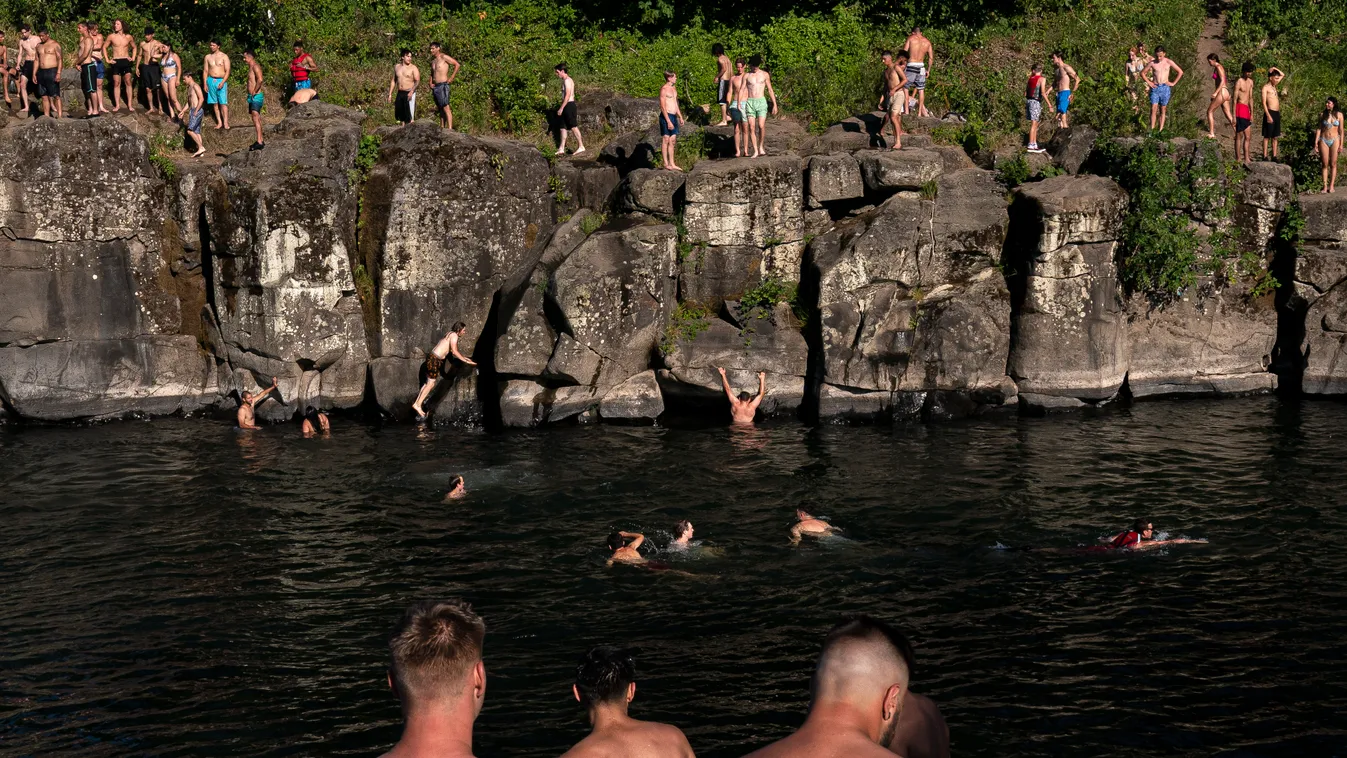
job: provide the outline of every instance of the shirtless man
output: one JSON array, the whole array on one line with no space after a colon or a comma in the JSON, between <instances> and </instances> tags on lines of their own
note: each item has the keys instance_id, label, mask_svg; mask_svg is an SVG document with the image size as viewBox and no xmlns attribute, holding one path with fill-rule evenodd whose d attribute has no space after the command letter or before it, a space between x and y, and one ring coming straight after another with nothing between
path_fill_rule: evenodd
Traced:
<instances>
[{"instance_id":1,"label":"shirtless man","mask_svg":"<svg viewBox=\"0 0 1347 758\"><path fill-rule=\"evenodd\" d=\"M79 36L79 45L75 57L75 63L80 73L81 87L84 97L86 117L93 117L99 115L95 95L98 85L97 70L93 56L94 41L88 23L82 22L77 25Z\"/></svg>"},{"instance_id":2,"label":"shirtless man","mask_svg":"<svg viewBox=\"0 0 1347 758\"><path fill-rule=\"evenodd\" d=\"M809 711L804 724L792 734L752 754L749 758L892 758L893 754L883 747L891 742L899 723L909 679L907 667L893 639L897 635L886 623L861 615L837 625L827 635L813 675Z\"/></svg>"},{"instance_id":3,"label":"shirtless man","mask_svg":"<svg viewBox=\"0 0 1347 758\"><path fill-rule=\"evenodd\" d=\"M838 530L829 523L815 517L802 509L796 509L797 523L791 527L790 534L792 544L798 544L803 536L820 537L832 535Z\"/></svg>"},{"instance_id":4,"label":"shirtless man","mask_svg":"<svg viewBox=\"0 0 1347 758\"><path fill-rule=\"evenodd\" d=\"M242 392L242 401L237 412L237 424L240 429L249 430L256 430L261 428L255 424L255 407L264 400L276 389L278 384L277 379L273 376L273 385L259 393Z\"/></svg>"},{"instance_id":5,"label":"shirtless man","mask_svg":"<svg viewBox=\"0 0 1347 758\"><path fill-rule=\"evenodd\" d=\"M676 142L683 119L678 100L676 85L676 74L671 71L665 71L665 83L659 92L660 110L659 124L662 141L662 153L663 165L666 170L683 171L676 163Z\"/></svg>"},{"instance_id":6,"label":"shirtless man","mask_svg":"<svg viewBox=\"0 0 1347 758\"><path fill-rule=\"evenodd\" d=\"M752 157L758 157L764 153L765 133L765 123L768 112L766 96L770 96L771 101L770 114L775 115L778 110L777 101L772 85L769 73L760 69L762 59L760 55L753 55L748 62L748 71L744 75L744 112L747 122L747 127L754 150Z\"/></svg>"},{"instance_id":7,"label":"shirtless man","mask_svg":"<svg viewBox=\"0 0 1347 758\"><path fill-rule=\"evenodd\" d=\"M163 102L161 61L166 51L165 45L154 39L154 30L148 26L144 32L145 40L139 44L138 58L140 83L146 94L149 115L155 113L161 108L167 110L166 102Z\"/></svg>"},{"instance_id":8,"label":"shirtless man","mask_svg":"<svg viewBox=\"0 0 1347 758\"><path fill-rule=\"evenodd\" d=\"M1251 162L1250 152L1253 92L1254 88L1253 74L1254 66L1250 61L1242 64L1241 75L1234 85L1233 93L1235 116L1235 146L1236 160L1241 160L1247 164Z\"/></svg>"},{"instance_id":9,"label":"shirtless man","mask_svg":"<svg viewBox=\"0 0 1347 758\"><path fill-rule=\"evenodd\" d=\"M882 144L884 125L892 124L895 140L890 149L901 150L901 116L904 110L907 95L904 90L906 82L906 60L901 52L897 61L890 52L885 52L882 57L885 70L883 76L883 90L879 109L885 113L878 135Z\"/></svg>"},{"instance_id":10,"label":"shirtless man","mask_svg":"<svg viewBox=\"0 0 1347 758\"><path fill-rule=\"evenodd\" d=\"M187 133L196 143L198 149L191 157L200 157L205 154L202 127L204 119L204 94L201 87L195 79L192 73L184 71L182 79L188 90L188 104L183 122Z\"/></svg>"},{"instance_id":11,"label":"shirtless man","mask_svg":"<svg viewBox=\"0 0 1347 758\"><path fill-rule=\"evenodd\" d=\"M124 22L119 19L113 22L113 31L104 42L104 57L111 69L113 84L114 113L120 111L122 98L124 93L128 110L134 112L134 94L132 81L133 55L136 42L133 37L126 32Z\"/></svg>"},{"instance_id":12,"label":"shirtless man","mask_svg":"<svg viewBox=\"0 0 1347 758\"><path fill-rule=\"evenodd\" d=\"M745 68L745 61L738 57L735 61L736 74L730 78L729 91L730 100L728 113L733 126L734 143L737 157L744 157L747 151L748 139L746 132L746 124L743 112L743 94L744 90L743 79Z\"/></svg>"},{"instance_id":13,"label":"shirtless man","mask_svg":"<svg viewBox=\"0 0 1347 758\"><path fill-rule=\"evenodd\" d=\"M1275 161L1278 157L1278 149L1281 132L1281 118L1278 88L1285 75L1278 69L1274 67L1268 70L1268 80L1261 89L1261 101L1263 113L1262 133L1263 139L1263 156L1266 161L1269 157L1269 144L1271 148L1271 159Z\"/></svg>"},{"instance_id":14,"label":"shirtless man","mask_svg":"<svg viewBox=\"0 0 1347 758\"><path fill-rule=\"evenodd\" d=\"M716 126L723 126L729 123L729 112L730 104L733 103L731 89L731 80L733 76L730 58L725 53L722 43L714 43L711 49L712 55L716 57L718 70L716 78L717 92L717 103L721 105L722 119Z\"/></svg>"},{"instance_id":15,"label":"shirtless man","mask_svg":"<svg viewBox=\"0 0 1347 758\"><path fill-rule=\"evenodd\" d=\"M732 425L751 426L754 421L755 414L765 394L765 372L758 372L759 384L758 394L754 398L746 392L742 392L736 397L727 379L725 369L719 366L717 370L722 380L722 386L731 406Z\"/></svg>"},{"instance_id":16,"label":"shirtless man","mask_svg":"<svg viewBox=\"0 0 1347 758\"><path fill-rule=\"evenodd\" d=\"M645 558L639 553L638 548L644 541L644 535L637 533L630 533L623 531L616 531L610 534L607 542L609 549L613 551L606 565L611 567L613 563L636 564L645 563ZM630 544L625 541L631 539Z\"/></svg>"},{"instance_id":17,"label":"shirtless man","mask_svg":"<svg viewBox=\"0 0 1347 758\"><path fill-rule=\"evenodd\" d=\"M905 68L906 87L916 90L919 110L918 115L924 117L930 117L931 113L926 107L924 101L926 81L934 62L933 47L929 39L922 34L919 27L914 27L903 48L907 55L908 61ZM903 98L904 112L907 112L907 98Z\"/></svg>"},{"instance_id":18,"label":"shirtless man","mask_svg":"<svg viewBox=\"0 0 1347 758\"><path fill-rule=\"evenodd\" d=\"M1168 59L1164 48L1158 46L1155 51L1155 57L1142 73L1143 80L1150 89L1151 115L1151 131L1156 130L1158 120L1159 132L1164 130L1168 106L1172 96L1172 89L1182 79L1184 72L1174 61ZM1171 81L1170 78L1171 70L1178 75Z\"/></svg>"},{"instance_id":19,"label":"shirtless man","mask_svg":"<svg viewBox=\"0 0 1347 758\"><path fill-rule=\"evenodd\" d=\"M4 100L7 104L13 103L9 91L9 83L11 74L11 70L8 65L8 51L5 41L6 37L4 31L0 29L0 89L2 89Z\"/></svg>"},{"instance_id":20,"label":"shirtless man","mask_svg":"<svg viewBox=\"0 0 1347 758\"><path fill-rule=\"evenodd\" d=\"M244 59L248 69L247 80L247 100L249 116L254 126L255 132L255 143L250 146L249 150L261 150L265 148L261 115L265 104L265 96L263 87L264 79L263 71L254 51L248 49L244 54Z\"/></svg>"},{"instance_id":21,"label":"shirtless man","mask_svg":"<svg viewBox=\"0 0 1347 758\"><path fill-rule=\"evenodd\" d=\"M475 362L462 355L458 346L460 338L466 330L466 323L456 322L432 350L425 363L427 377L412 407L419 419L428 416L422 406L440 379L444 362L451 354L456 361L467 365L476 366Z\"/></svg>"},{"instance_id":22,"label":"shirtless man","mask_svg":"<svg viewBox=\"0 0 1347 758\"><path fill-rule=\"evenodd\" d=\"M464 477L460 475L456 475L450 479L448 491L444 497L444 502L461 499L467 496Z\"/></svg>"},{"instance_id":23,"label":"shirtless man","mask_svg":"<svg viewBox=\"0 0 1347 758\"><path fill-rule=\"evenodd\" d=\"M460 65L458 61L444 52L440 42L431 42L430 47L431 59L430 63L432 78L432 94L441 120L442 128L453 130L453 115L450 105L450 86L454 81L460 69Z\"/></svg>"},{"instance_id":24,"label":"shirtless man","mask_svg":"<svg viewBox=\"0 0 1347 758\"><path fill-rule=\"evenodd\" d=\"M394 67L387 95L388 102L394 102L394 95L396 91L395 120L404 125L412 123L415 119L415 99L421 76L419 68L412 63L412 54L410 50L402 49L399 61Z\"/></svg>"},{"instance_id":25,"label":"shirtless man","mask_svg":"<svg viewBox=\"0 0 1347 758\"><path fill-rule=\"evenodd\" d=\"M1074 68L1064 62L1063 54L1059 51L1053 53L1052 58L1055 68L1055 84L1057 92L1057 115L1058 127L1064 129L1069 128L1068 110L1073 101L1074 93L1080 83L1080 79Z\"/></svg>"},{"instance_id":26,"label":"shirtless man","mask_svg":"<svg viewBox=\"0 0 1347 758\"><path fill-rule=\"evenodd\" d=\"M60 119L63 114L63 105L60 89L60 79L63 67L62 45L50 38L48 30L42 29L37 33L40 43L37 49L37 76L38 92L42 99L42 114Z\"/></svg>"},{"instance_id":27,"label":"shirtless man","mask_svg":"<svg viewBox=\"0 0 1347 758\"><path fill-rule=\"evenodd\" d=\"M232 70L232 63L228 55L222 52L218 40L211 40L209 44L210 53L203 60L205 83L206 104L212 105L216 121L215 129L230 129L228 110L228 79Z\"/></svg>"},{"instance_id":28,"label":"shirtless man","mask_svg":"<svg viewBox=\"0 0 1347 758\"><path fill-rule=\"evenodd\" d=\"M586 708L593 731L562 756L568 758L694 758L693 750L682 731L671 725L634 719L627 712L636 692L634 658L629 651L607 646L599 646L590 650L579 662L572 691L577 701Z\"/></svg>"},{"instance_id":29,"label":"shirtless man","mask_svg":"<svg viewBox=\"0 0 1347 758\"><path fill-rule=\"evenodd\" d=\"M890 751L904 758L950 758L949 729L937 706L931 699L912 691L910 687L904 693L903 704L897 728L892 740L886 744ZM902 634L895 631L894 640L908 668L910 680L916 678L915 655L910 643Z\"/></svg>"},{"instance_id":30,"label":"shirtless man","mask_svg":"<svg viewBox=\"0 0 1347 758\"><path fill-rule=\"evenodd\" d=\"M36 86L37 49L41 43L37 36L32 34L31 26L25 24L20 27L20 34L16 67L19 73L19 87L21 110L25 115L30 111L31 103L28 95L30 86Z\"/></svg>"},{"instance_id":31,"label":"shirtless man","mask_svg":"<svg viewBox=\"0 0 1347 758\"><path fill-rule=\"evenodd\" d=\"M98 115L102 115L105 111L104 97L103 93L106 71L104 56L104 52L106 41L100 30L100 26L96 21L90 20L87 24L93 44L92 55L95 68L95 85L94 100Z\"/></svg>"},{"instance_id":32,"label":"shirtless man","mask_svg":"<svg viewBox=\"0 0 1347 758\"><path fill-rule=\"evenodd\" d=\"M674 538L669 546L670 549L679 550L687 550L691 545L691 540L694 534L694 528L690 521L686 520L682 520L677 523L674 528Z\"/></svg>"},{"instance_id":33,"label":"shirtless man","mask_svg":"<svg viewBox=\"0 0 1347 758\"><path fill-rule=\"evenodd\" d=\"M566 64L562 63L556 66L555 73L562 81L563 95L561 105L556 114L561 120L561 137L558 153L564 156L568 134L573 133L575 137L578 147L572 154L577 156L585 151L580 131L578 127L578 108L575 97L575 86L574 81L568 74Z\"/></svg>"}]
</instances>

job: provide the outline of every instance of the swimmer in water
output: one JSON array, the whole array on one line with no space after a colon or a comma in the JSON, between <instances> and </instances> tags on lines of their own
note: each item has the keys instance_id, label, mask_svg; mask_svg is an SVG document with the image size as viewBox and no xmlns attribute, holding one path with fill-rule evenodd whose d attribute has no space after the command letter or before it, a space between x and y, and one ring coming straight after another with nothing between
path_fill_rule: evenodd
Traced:
<instances>
[{"instance_id":1,"label":"swimmer in water","mask_svg":"<svg viewBox=\"0 0 1347 758\"><path fill-rule=\"evenodd\" d=\"M835 534L838 530L830 524L815 517L802 509L797 509L796 514L798 521L790 528L791 544L798 544L803 536L822 537Z\"/></svg>"},{"instance_id":2,"label":"swimmer in water","mask_svg":"<svg viewBox=\"0 0 1347 758\"><path fill-rule=\"evenodd\" d=\"M305 438L313 438L320 432L325 435L330 434L330 423L326 414L314 408L310 407L306 413L302 425L302 433Z\"/></svg>"},{"instance_id":3,"label":"swimmer in water","mask_svg":"<svg viewBox=\"0 0 1347 758\"><path fill-rule=\"evenodd\" d=\"M237 424L240 429L249 430L257 430L261 428L255 424L255 407L269 396L272 391L276 390L278 383L277 379L273 376L273 384L268 388L258 393L243 392L241 396L242 400L237 412Z\"/></svg>"},{"instance_id":4,"label":"swimmer in water","mask_svg":"<svg viewBox=\"0 0 1347 758\"><path fill-rule=\"evenodd\" d=\"M1147 519L1138 519L1130 530L1125 530L1114 537L1102 548L1108 550L1145 550L1173 544L1199 544L1207 541L1181 538L1162 540L1156 540L1153 536L1154 532L1152 522Z\"/></svg>"},{"instance_id":5,"label":"swimmer in water","mask_svg":"<svg viewBox=\"0 0 1347 758\"><path fill-rule=\"evenodd\" d=\"M449 489L444 498L445 503L451 500L462 499L466 497L466 491L464 478L460 475L456 475L450 481Z\"/></svg>"},{"instance_id":6,"label":"swimmer in water","mask_svg":"<svg viewBox=\"0 0 1347 758\"><path fill-rule=\"evenodd\" d=\"M689 549L694 532L693 525L687 520L682 520L675 525L674 530L674 540L670 543L669 548L673 550L685 550Z\"/></svg>"},{"instance_id":7,"label":"swimmer in water","mask_svg":"<svg viewBox=\"0 0 1347 758\"><path fill-rule=\"evenodd\" d=\"M635 564L642 564L647 561L638 551L639 546L644 542L644 535L637 533L630 533L623 531L615 531L608 537L608 546L613 552L606 564L611 567L614 563ZM631 539L630 544L625 541Z\"/></svg>"}]
</instances>

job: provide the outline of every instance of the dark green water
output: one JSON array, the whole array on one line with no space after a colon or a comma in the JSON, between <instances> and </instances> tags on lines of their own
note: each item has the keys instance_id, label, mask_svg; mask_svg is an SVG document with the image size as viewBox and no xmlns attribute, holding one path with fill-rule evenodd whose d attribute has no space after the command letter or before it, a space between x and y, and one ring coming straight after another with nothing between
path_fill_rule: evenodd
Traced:
<instances>
[{"instance_id":1,"label":"dark green water","mask_svg":"<svg viewBox=\"0 0 1347 758\"><path fill-rule=\"evenodd\" d=\"M628 642L642 649L636 715L680 724L701 756L736 756L779 736L802 719L813 656L824 631L844 612L867 612L897 622L914 640L920 661L914 688L935 698L950 721L955 755L1347 755L1347 405L1260 400L1154 402L1107 414L884 429L781 425L746 434L720 429L579 428L508 434L367 427L341 422L329 440L302 440L292 426L244 436L218 421L174 420L0 432L0 754L158 756L373 755L397 740L398 711L385 683L385 635L407 601L418 596L465 595L487 619L488 699L477 729L478 755L558 755L586 729L568 690L576 656L594 642ZM680 517L694 521L698 538L724 550L681 562L695 577L603 565L602 541L613 526L643 530L660 545ZM1209 538L1212 543L1141 555L1027 553L992 549L995 544L1065 546L1088 543L1143 514L1170 534ZM833 519L850 539L791 548L786 538L792 509L798 503ZM456 472L467 476L470 499L443 506L442 485Z\"/></svg>"}]
</instances>

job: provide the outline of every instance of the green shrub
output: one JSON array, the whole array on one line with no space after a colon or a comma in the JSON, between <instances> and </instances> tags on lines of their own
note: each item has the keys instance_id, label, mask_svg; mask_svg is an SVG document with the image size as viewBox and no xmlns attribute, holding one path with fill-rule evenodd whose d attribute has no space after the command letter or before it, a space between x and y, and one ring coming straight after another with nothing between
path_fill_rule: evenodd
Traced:
<instances>
[{"instance_id":1,"label":"green shrub","mask_svg":"<svg viewBox=\"0 0 1347 758\"><path fill-rule=\"evenodd\" d=\"M703 306L692 302L679 303L671 315L663 337L658 347L664 356L671 354L677 347L678 342L695 340L699 335L710 327L713 314Z\"/></svg>"}]
</instances>

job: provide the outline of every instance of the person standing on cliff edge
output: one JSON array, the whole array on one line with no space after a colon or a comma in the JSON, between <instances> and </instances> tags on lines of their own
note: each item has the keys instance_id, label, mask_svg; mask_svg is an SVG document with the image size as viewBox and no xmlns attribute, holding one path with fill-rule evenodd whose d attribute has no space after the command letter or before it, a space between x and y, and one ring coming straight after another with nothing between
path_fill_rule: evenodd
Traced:
<instances>
[{"instance_id":1,"label":"person standing on cliff edge","mask_svg":"<svg viewBox=\"0 0 1347 758\"><path fill-rule=\"evenodd\" d=\"M933 67L934 60L933 45L922 33L920 27L914 27L903 48L907 55L908 60L905 67L905 86L910 90L915 90L917 99L918 117L928 117L932 115L925 105L925 91L927 77ZM910 112L908 99L905 95L903 112Z\"/></svg>"},{"instance_id":2,"label":"person standing on cliff edge","mask_svg":"<svg viewBox=\"0 0 1347 758\"><path fill-rule=\"evenodd\" d=\"M1271 149L1271 160L1275 161L1279 158L1278 150L1281 133L1281 116L1279 94L1279 86L1284 77L1283 72L1274 67L1268 70L1268 81L1261 89L1261 102L1264 115L1262 127L1263 145L1263 160L1269 160L1269 145Z\"/></svg>"},{"instance_id":3,"label":"person standing on cliff edge","mask_svg":"<svg viewBox=\"0 0 1347 758\"><path fill-rule=\"evenodd\" d=\"M449 130L453 130L453 115L450 105L450 86L455 80L460 69L460 63L443 51L442 45L438 42L431 42L430 47L431 61L432 93L435 104L440 116L442 127Z\"/></svg>"},{"instance_id":4,"label":"person standing on cliff edge","mask_svg":"<svg viewBox=\"0 0 1347 758\"><path fill-rule=\"evenodd\" d=\"M230 130L228 110L228 81L232 68L232 63L228 55L222 52L218 40L213 40L209 42L210 53L204 59L204 68L206 103L213 106L216 119L215 129Z\"/></svg>"},{"instance_id":5,"label":"person standing on cliff edge","mask_svg":"<svg viewBox=\"0 0 1347 758\"><path fill-rule=\"evenodd\" d=\"M39 94L42 99L42 113L60 119L63 114L63 106L60 89L60 79L63 68L63 57L61 44L50 38L48 30L42 28L38 33L41 42L37 51L38 60L37 79Z\"/></svg>"},{"instance_id":6,"label":"person standing on cliff edge","mask_svg":"<svg viewBox=\"0 0 1347 758\"><path fill-rule=\"evenodd\" d=\"M255 130L255 142L249 147L250 151L260 150L265 148L261 116L265 102L265 96L263 86L264 80L263 71L257 59L255 51L247 50L244 54L244 59L248 70L247 81L247 101L249 115Z\"/></svg>"},{"instance_id":7,"label":"person standing on cliff edge","mask_svg":"<svg viewBox=\"0 0 1347 758\"><path fill-rule=\"evenodd\" d=\"M751 426L754 422L755 414L765 394L765 372L758 371L759 385L757 397L750 396L748 392L742 392L736 397L727 379L724 367L717 367L722 382L722 386L731 406L732 424Z\"/></svg>"},{"instance_id":8,"label":"person standing on cliff edge","mask_svg":"<svg viewBox=\"0 0 1347 758\"><path fill-rule=\"evenodd\" d=\"M454 361L451 365L451 372L456 369L458 364L477 366L475 362L463 355L458 348L459 340L466 330L466 324L460 321L453 324L451 328L432 350L425 361L426 379L412 407L420 420L428 416L423 405L441 378L444 361L452 354Z\"/></svg>"},{"instance_id":9,"label":"person standing on cliff edge","mask_svg":"<svg viewBox=\"0 0 1347 758\"><path fill-rule=\"evenodd\" d=\"M683 119L678 101L676 85L676 74L671 71L665 71L665 83L660 91L659 97L661 114L659 123L662 140L662 159L663 167L668 170L683 171L676 163L676 141L679 134L679 128Z\"/></svg>"},{"instance_id":10,"label":"person standing on cliff edge","mask_svg":"<svg viewBox=\"0 0 1347 758\"><path fill-rule=\"evenodd\" d=\"M197 149L191 157L200 157L205 154L202 127L204 119L204 93L191 72L185 71L182 76L183 84L188 88L188 103L183 121L186 132L196 143Z\"/></svg>"},{"instance_id":11,"label":"person standing on cliff edge","mask_svg":"<svg viewBox=\"0 0 1347 758\"><path fill-rule=\"evenodd\" d=\"M729 110L733 101L731 97L731 80L733 76L733 70L730 58L725 53L723 45L717 42L712 45L711 52L716 59L718 70L716 79L717 91L717 103L721 106L722 119L716 126L726 126L730 122Z\"/></svg>"},{"instance_id":12,"label":"person standing on cliff edge","mask_svg":"<svg viewBox=\"0 0 1347 758\"><path fill-rule=\"evenodd\" d=\"M394 67L387 95L388 102L394 102L394 95L396 91L395 118L400 124L407 125L415 120L416 91L419 86L421 75L418 67L412 63L412 52L408 49L402 49L399 61Z\"/></svg>"},{"instance_id":13,"label":"person standing on cliff edge","mask_svg":"<svg viewBox=\"0 0 1347 758\"><path fill-rule=\"evenodd\" d=\"M1172 88L1177 85L1184 75L1183 70L1172 60L1168 58L1164 47L1157 46L1154 58L1142 73L1142 78L1150 89L1151 115L1151 130L1156 132L1158 119L1158 131L1164 131L1168 108L1172 95ZM1170 75L1171 70L1178 75L1171 81Z\"/></svg>"},{"instance_id":14,"label":"person standing on cliff edge","mask_svg":"<svg viewBox=\"0 0 1347 758\"><path fill-rule=\"evenodd\" d=\"M1242 64L1241 75L1234 85L1233 93L1235 118L1235 135L1234 140L1236 160L1241 160L1246 164L1251 163L1250 150L1253 94L1253 78L1254 66L1250 61Z\"/></svg>"},{"instance_id":15,"label":"person standing on cliff edge","mask_svg":"<svg viewBox=\"0 0 1347 758\"><path fill-rule=\"evenodd\" d=\"M558 154L564 156L568 133L573 133L578 147L571 155L579 155L585 151L581 133L578 127L578 107L576 103L574 80L568 75L566 63L560 63L555 68L555 73L562 81L563 94L562 103L557 112L557 116L561 119L561 136Z\"/></svg>"}]
</instances>

